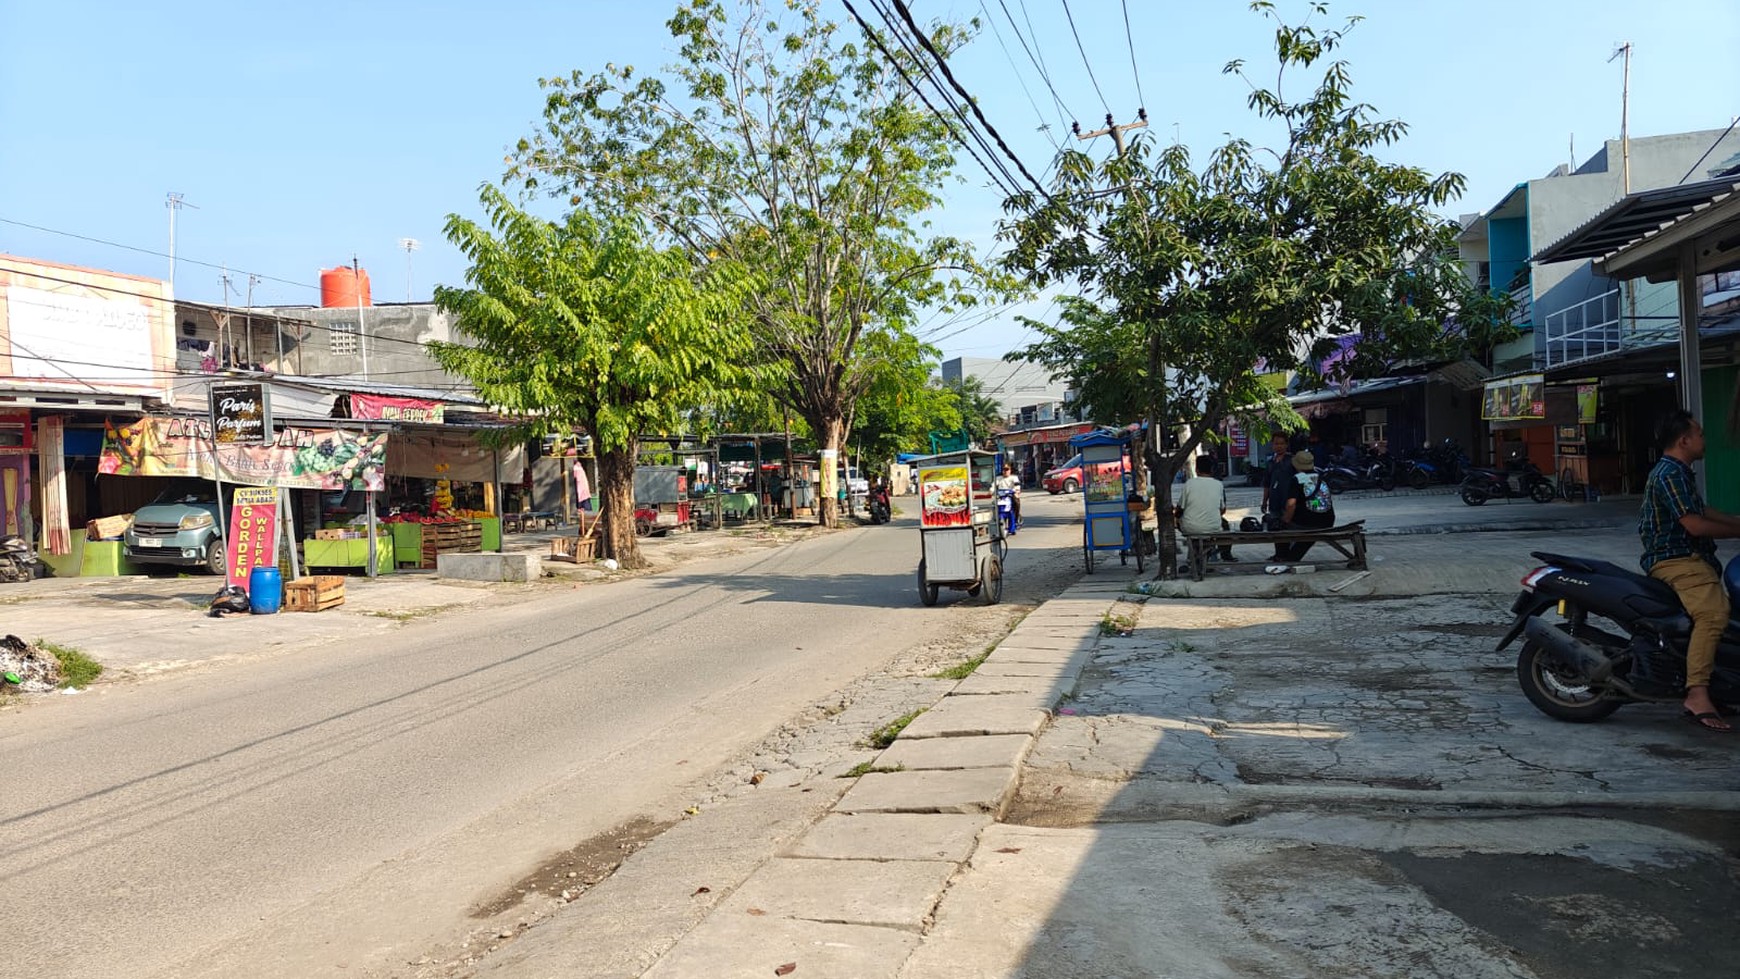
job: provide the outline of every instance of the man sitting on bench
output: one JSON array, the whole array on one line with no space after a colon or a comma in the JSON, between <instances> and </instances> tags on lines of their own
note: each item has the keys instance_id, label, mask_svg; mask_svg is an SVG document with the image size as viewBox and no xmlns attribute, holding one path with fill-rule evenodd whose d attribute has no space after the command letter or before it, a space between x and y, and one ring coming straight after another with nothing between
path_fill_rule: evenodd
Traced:
<instances>
[{"instance_id":1,"label":"man sitting on bench","mask_svg":"<svg viewBox=\"0 0 1740 979\"><path fill-rule=\"evenodd\" d=\"M1185 462L1187 478L1180 490L1174 510L1181 531L1186 535L1210 534L1230 529L1225 517L1226 502L1224 485L1210 473L1203 473L1205 457L1195 457ZM1230 545L1219 548L1219 561L1230 562L1234 560Z\"/></svg>"},{"instance_id":2,"label":"man sitting on bench","mask_svg":"<svg viewBox=\"0 0 1740 979\"><path fill-rule=\"evenodd\" d=\"M1284 530L1316 530L1332 528L1336 522L1331 492L1325 480L1315 470L1315 459L1310 451L1299 451L1292 458L1293 477L1289 484L1282 517ZM1281 560L1292 562L1301 561L1314 544L1310 540L1277 546L1277 552ZM1277 574L1286 572L1289 568L1282 565L1273 565L1264 570Z\"/></svg>"}]
</instances>

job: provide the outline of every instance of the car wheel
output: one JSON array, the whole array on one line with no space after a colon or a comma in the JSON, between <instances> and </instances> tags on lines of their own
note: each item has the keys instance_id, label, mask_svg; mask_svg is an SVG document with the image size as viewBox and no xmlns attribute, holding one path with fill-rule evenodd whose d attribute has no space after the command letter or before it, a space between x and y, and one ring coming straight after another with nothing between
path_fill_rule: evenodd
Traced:
<instances>
[{"instance_id":1,"label":"car wheel","mask_svg":"<svg viewBox=\"0 0 1740 979\"><path fill-rule=\"evenodd\" d=\"M204 564L207 571L214 575L225 575L227 557L224 541L217 539L208 542L205 553Z\"/></svg>"},{"instance_id":2,"label":"car wheel","mask_svg":"<svg viewBox=\"0 0 1740 979\"><path fill-rule=\"evenodd\" d=\"M1066 479L1063 484L1062 492L1066 494L1072 494L1078 491L1079 485L1075 479Z\"/></svg>"}]
</instances>

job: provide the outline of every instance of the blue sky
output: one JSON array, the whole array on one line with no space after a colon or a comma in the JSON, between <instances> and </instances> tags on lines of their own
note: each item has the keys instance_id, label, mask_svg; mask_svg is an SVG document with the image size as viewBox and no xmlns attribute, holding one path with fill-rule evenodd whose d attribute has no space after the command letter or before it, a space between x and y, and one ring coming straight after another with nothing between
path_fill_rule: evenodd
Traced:
<instances>
[{"instance_id":1,"label":"blue sky","mask_svg":"<svg viewBox=\"0 0 1740 979\"><path fill-rule=\"evenodd\" d=\"M317 303L318 269L361 258L380 301L406 297L405 236L422 242L412 259L412 295L426 300L434 283L459 283L464 262L440 234L445 214L474 211L477 185L499 177L505 148L534 127L542 107L536 78L615 62L650 69L672 60L668 0L336 5L0 1L0 218L162 252L169 242L165 192L180 191L198 210L182 210L177 233L177 295L206 302L220 300L219 271L187 260L230 265L240 300L249 271L272 277L253 290L256 303ZM1346 48L1359 97L1413 127L1396 160L1467 175L1470 189L1456 211L1483 210L1514 184L1570 160L1572 139L1580 161L1619 133L1620 68L1607 59L1618 41L1633 41L1631 128L1634 136L1725 127L1740 109L1740 5L1730 0L1673 0L1652 4L1583 0L1464 0L1456 3L1332 2L1331 18L1365 15ZM1067 135L1060 114L1097 129L1109 109L1123 122L1145 105L1154 139L1181 139L1201 157L1231 132L1262 139L1243 103L1246 86L1219 69L1236 56L1267 72L1272 27L1233 0L1128 0L1135 67L1118 0L1072 0L1068 5L1102 96L1096 92L1059 0L912 0L918 18L985 19L981 37L953 60L956 73L1030 168L1042 169ZM144 275L165 276L165 258L0 222L0 251ZM1001 208L983 173L962 153L960 176L932 225L988 248ZM1005 314L930 325L946 355L996 356L1021 341L1023 331ZM1006 5L1044 63L1065 109L1060 111L1003 17ZM826 11L855 32L842 2L823 0Z\"/></svg>"}]
</instances>

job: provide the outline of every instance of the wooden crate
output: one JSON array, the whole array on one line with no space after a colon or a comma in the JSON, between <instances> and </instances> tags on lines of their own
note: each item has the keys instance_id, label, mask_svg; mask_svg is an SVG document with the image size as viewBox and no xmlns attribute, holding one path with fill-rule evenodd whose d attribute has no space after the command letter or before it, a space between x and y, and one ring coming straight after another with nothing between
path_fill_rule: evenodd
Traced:
<instances>
[{"instance_id":1,"label":"wooden crate","mask_svg":"<svg viewBox=\"0 0 1740 979\"><path fill-rule=\"evenodd\" d=\"M296 579L284 585L284 607L286 611L301 612L318 612L343 604L345 600L345 577L336 575L319 575Z\"/></svg>"},{"instance_id":2,"label":"wooden crate","mask_svg":"<svg viewBox=\"0 0 1740 979\"><path fill-rule=\"evenodd\" d=\"M550 543L550 555L551 559L570 561L578 563L590 563L594 558L597 541L594 537L565 537L552 539Z\"/></svg>"},{"instance_id":3,"label":"wooden crate","mask_svg":"<svg viewBox=\"0 0 1740 979\"><path fill-rule=\"evenodd\" d=\"M93 541L121 538L131 524L133 519L132 514L118 516L98 518L87 523L87 539Z\"/></svg>"},{"instance_id":4,"label":"wooden crate","mask_svg":"<svg viewBox=\"0 0 1740 979\"><path fill-rule=\"evenodd\" d=\"M437 556L441 553L480 553L482 549L482 524L476 521L465 521L457 524L429 524L421 526L421 553L418 568L431 570L437 568Z\"/></svg>"}]
</instances>

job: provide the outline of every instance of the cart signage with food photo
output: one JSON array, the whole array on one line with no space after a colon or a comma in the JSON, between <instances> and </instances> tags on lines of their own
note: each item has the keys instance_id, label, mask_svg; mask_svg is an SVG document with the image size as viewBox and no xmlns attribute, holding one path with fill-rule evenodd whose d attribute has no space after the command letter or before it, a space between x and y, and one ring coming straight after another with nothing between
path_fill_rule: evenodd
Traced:
<instances>
[{"instance_id":1,"label":"cart signage with food photo","mask_svg":"<svg viewBox=\"0 0 1740 979\"><path fill-rule=\"evenodd\" d=\"M968 483L968 468L956 466L920 469L921 527L959 527L970 526L972 521Z\"/></svg>"}]
</instances>

